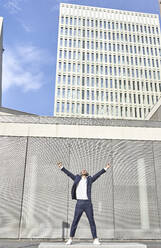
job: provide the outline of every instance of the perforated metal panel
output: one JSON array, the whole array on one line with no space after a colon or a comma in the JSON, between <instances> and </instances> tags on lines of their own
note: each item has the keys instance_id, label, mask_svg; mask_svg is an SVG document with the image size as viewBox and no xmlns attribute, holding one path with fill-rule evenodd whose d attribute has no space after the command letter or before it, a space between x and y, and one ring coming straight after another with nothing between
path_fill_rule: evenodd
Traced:
<instances>
[{"instance_id":1,"label":"perforated metal panel","mask_svg":"<svg viewBox=\"0 0 161 248\"><path fill-rule=\"evenodd\" d=\"M113 141L113 164L114 186L114 205L115 227L115 237L120 238L126 238L130 239L135 238L145 238L149 239L154 238L159 238L160 234L158 214L157 201L156 188L155 175L153 155L152 148L152 142L136 141Z\"/></svg>"},{"instance_id":2,"label":"perforated metal panel","mask_svg":"<svg viewBox=\"0 0 161 248\"><path fill-rule=\"evenodd\" d=\"M93 184L92 191L92 198L97 229L98 236L105 239L112 238L117 239L121 238L130 239L159 239L161 234L161 182L160 178L161 172L161 142L141 141L78 139L46 138L0 137L0 166L1 170L0 189L0 238L64 238L68 237L70 228L73 218L74 210L76 201L71 200L71 187L73 182L59 169L56 163L61 160L66 168L70 170L75 174L79 173L85 167L92 176L105 166L107 162L110 162L112 167ZM76 234L76 238L92 238L87 218L84 214L79 224Z\"/></svg>"},{"instance_id":3,"label":"perforated metal panel","mask_svg":"<svg viewBox=\"0 0 161 248\"><path fill-rule=\"evenodd\" d=\"M23 188L24 170L25 159L26 149L26 138L8 137L0 137L0 195L0 238L18 238L19 234L19 229L21 213L22 193Z\"/></svg>"},{"instance_id":4,"label":"perforated metal panel","mask_svg":"<svg viewBox=\"0 0 161 248\"><path fill-rule=\"evenodd\" d=\"M60 170L57 165L57 161L63 161L68 167L69 161L69 155L68 140L64 140L51 138L29 138L27 159L27 163L25 181L25 187L23 203L22 223L21 228L21 238L64 238L66 234L67 210L68 184L65 176Z\"/></svg>"},{"instance_id":5,"label":"perforated metal panel","mask_svg":"<svg viewBox=\"0 0 161 248\"><path fill-rule=\"evenodd\" d=\"M153 146L152 149L153 147L154 159L155 168L156 182L157 196L158 202L157 200L158 213L159 211L158 215L158 218L160 222L160 231L161 229L161 142L153 142Z\"/></svg>"}]
</instances>

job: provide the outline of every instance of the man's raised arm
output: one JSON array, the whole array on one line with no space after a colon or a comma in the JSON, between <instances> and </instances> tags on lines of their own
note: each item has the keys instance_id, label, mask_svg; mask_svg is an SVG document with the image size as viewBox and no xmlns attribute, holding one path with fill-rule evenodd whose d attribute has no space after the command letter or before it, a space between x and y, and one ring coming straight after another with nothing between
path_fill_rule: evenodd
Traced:
<instances>
[{"instance_id":1,"label":"man's raised arm","mask_svg":"<svg viewBox=\"0 0 161 248\"><path fill-rule=\"evenodd\" d=\"M71 172L64 168L64 165L63 167L62 162L59 162L57 163L60 169L68 176L73 180L75 180L75 175L71 173Z\"/></svg>"},{"instance_id":2,"label":"man's raised arm","mask_svg":"<svg viewBox=\"0 0 161 248\"><path fill-rule=\"evenodd\" d=\"M92 177L92 182L95 182L101 175L105 173L108 168L110 168L110 164L108 163L105 168L104 168L93 176Z\"/></svg>"}]
</instances>

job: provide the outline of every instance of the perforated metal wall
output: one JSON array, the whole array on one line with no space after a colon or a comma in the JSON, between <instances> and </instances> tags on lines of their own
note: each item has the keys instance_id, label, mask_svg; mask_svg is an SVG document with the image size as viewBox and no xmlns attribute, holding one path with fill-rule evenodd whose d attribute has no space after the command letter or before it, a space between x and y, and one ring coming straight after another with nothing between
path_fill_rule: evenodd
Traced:
<instances>
[{"instance_id":1,"label":"perforated metal wall","mask_svg":"<svg viewBox=\"0 0 161 248\"><path fill-rule=\"evenodd\" d=\"M68 237L72 220L76 201L71 201L71 192L72 180L67 177L56 165L57 161L62 161L65 167L72 171L75 174L79 173L85 167L92 176L94 174L105 166L107 162L111 162L111 168L94 183L92 187L92 195L97 231L100 238L107 239L111 238L118 239L122 238L127 239L159 239L161 234L161 183L160 179L161 171L161 142L143 141L78 139L22 137L0 137L0 167L1 171L0 194L0 238L64 238ZM87 218L83 215L78 227L76 234L76 238L91 238L90 230Z\"/></svg>"},{"instance_id":2,"label":"perforated metal wall","mask_svg":"<svg viewBox=\"0 0 161 248\"><path fill-rule=\"evenodd\" d=\"M131 238L129 239L138 238L159 238L160 234L158 214L157 195L156 190L156 186L154 164L152 145L151 141L146 142L142 141L112 141L113 145L113 167L114 189L114 212L115 218L115 236L122 238Z\"/></svg>"},{"instance_id":3,"label":"perforated metal wall","mask_svg":"<svg viewBox=\"0 0 161 248\"><path fill-rule=\"evenodd\" d=\"M23 189L24 171L26 151L26 138L10 137L0 137L0 238L19 238L19 230L21 218L21 213Z\"/></svg>"},{"instance_id":4,"label":"perforated metal wall","mask_svg":"<svg viewBox=\"0 0 161 248\"><path fill-rule=\"evenodd\" d=\"M28 145L27 163L25 177L24 195L22 213L22 222L20 234L20 238L61 238L66 235L64 225L67 221L67 206L68 188L68 184L65 175L60 171L56 165L58 161L63 160L68 168L69 160L69 155L68 140L64 140L51 138L29 138Z\"/></svg>"}]
</instances>

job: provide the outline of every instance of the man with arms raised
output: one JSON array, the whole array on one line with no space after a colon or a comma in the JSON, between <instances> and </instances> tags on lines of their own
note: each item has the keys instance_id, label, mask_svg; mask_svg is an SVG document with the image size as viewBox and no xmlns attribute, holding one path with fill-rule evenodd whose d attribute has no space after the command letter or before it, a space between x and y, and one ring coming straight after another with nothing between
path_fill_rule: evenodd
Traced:
<instances>
[{"instance_id":1,"label":"man with arms raised","mask_svg":"<svg viewBox=\"0 0 161 248\"><path fill-rule=\"evenodd\" d=\"M71 245L72 244L72 240L75 234L78 223L83 213L84 212L85 212L89 222L93 239L93 244L97 245L101 244L100 243L97 237L96 228L93 211L93 207L91 199L91 191L92 183L96 181L101 175L105 173L108 168L110 168L110 164L107 164L106 167L101 170L93 176L89 176L89 175L86 169L82 170L80 176L79 174L75 175L73 174L65 168L62 164L62 162L58 162L58 165L61 170L74 181L72 188L71 195L72 193L72 199L76 199L77 201L75 209L74 217L71 228L70 233L70 237L66 244Z\"/></svg>"}]
</instances>

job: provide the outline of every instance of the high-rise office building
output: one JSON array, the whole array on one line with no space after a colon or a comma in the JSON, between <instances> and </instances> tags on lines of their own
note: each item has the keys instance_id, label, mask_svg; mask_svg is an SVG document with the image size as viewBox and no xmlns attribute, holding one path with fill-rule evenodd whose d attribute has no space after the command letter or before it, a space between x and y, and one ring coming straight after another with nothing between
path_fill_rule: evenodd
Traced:
<instances>
[{"instance_id":1,"label":"high-rise office building","mask_svg":"<svg viewBox=\"0 0 161 248\"><path fill-rule=\"evenodd\" d=\"M0 17L0 107L2 104L2 59L3 47L2 43L3 37L3 19L4 18Z\"/></svg>"},{"instance_id":2,"label":"high-rise office building","mask_svg":"<svg viewBox=\"0 0 161 248\"><path fill-rule=\"evenodd\" d=\"M161 55L160 32L159 19L158 15L93 7L68 4L60 4L59 28L57 58L57 66L55 96L55 107L54 111L56 116L93 117L131 119L144 119L152 107L158 100L161 95L161 66L160 61Z\"/></svg>"},{"instance_id":3,"label":"high-rise office building","mask_svg":"<svg viewBox=\"0 0 161 248\"><path fill-rule=\"evenodd\" d=\"M161 0L157 0L159 1L160 11L160 16L161 14Z\"/></svg>"}]
</instances>

